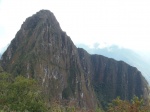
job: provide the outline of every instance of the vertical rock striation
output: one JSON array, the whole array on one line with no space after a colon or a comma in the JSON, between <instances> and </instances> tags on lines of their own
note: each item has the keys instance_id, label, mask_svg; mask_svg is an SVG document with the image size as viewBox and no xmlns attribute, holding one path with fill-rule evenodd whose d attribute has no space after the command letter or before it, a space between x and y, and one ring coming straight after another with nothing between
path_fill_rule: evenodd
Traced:
<instances>
[{"instance_id":1,"label":"vertical rock striation","mask_svg":"<svg viewBox=\"0 0 150 112\"><path fill-rule=\"evenodd\" d=\"M116 61L100 55L90 55L84 50L76 47L71 40L64 31L62 31L58 22L52 12L45 10L41 10L32 16L26 19L21 28L17 33L15 37L5 52L2 56L2 66L4 70L11 73L15 76L19 75L23 75L29 78L35 78L43 88L43 93L46 97L46 101L57 100L62 102L67 100L69 103L73 103L78 106L88 108L95 108L96 104L100 103L107 102L119 96L123 99L132 99L133 95L142 96L147 99L149 92L146 81L138 70L121 61Z\"/></svg>"}]
</instances>

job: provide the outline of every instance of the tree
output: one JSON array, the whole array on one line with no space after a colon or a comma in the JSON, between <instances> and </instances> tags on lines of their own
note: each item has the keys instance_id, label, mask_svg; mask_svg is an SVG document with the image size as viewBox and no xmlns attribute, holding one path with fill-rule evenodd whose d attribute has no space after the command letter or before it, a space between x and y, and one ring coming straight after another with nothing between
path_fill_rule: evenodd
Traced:
<instances>
[{"instance_id":1,"label":"tree","mask_svg":"<svg viewBox=\"0 0 150 112\"><path fill-rule=\"evenodd\" d=\"M26 78L22 76L19 76L14 79L14 80L9 77L9 76L11 76L6 73L4 72L0 74L0 89L1 87L0 94L0 108L1 110L10 111L27 111L38 112L42 112L46 111L46 107L42 98L40 94L40 88L39 90L38 85L35 80Z\"/></svg>"}]
</instances>

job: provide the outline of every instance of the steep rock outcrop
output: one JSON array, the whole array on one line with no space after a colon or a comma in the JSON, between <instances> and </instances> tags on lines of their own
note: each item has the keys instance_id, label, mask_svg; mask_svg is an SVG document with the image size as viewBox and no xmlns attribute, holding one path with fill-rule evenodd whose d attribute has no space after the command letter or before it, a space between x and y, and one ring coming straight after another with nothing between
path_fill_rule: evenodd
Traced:
<instances>
[{"instance_id":1,"label":"steep rock outcrop","mask_svg":"<svg viewBox=\"0 0 150 112\"><path fill-rule=\"evenodd\" d=\"M142 75L140 71L137 70L137 68L131 66L122 61L117 61L113 59L108 58L100 55L90 55L83 49L78 49L78 51L80 55L80 61L85 74L90 74L92 78L92 84L94 88L97 95L97 97L101 103L108 102L117 97L118 96L120 96L121 99L125 99L128 100L132 99L134 95L141 97L141 96L145 98L146 99L149 94L149 90L147 86L148 84L145 79Z\"/></svg>"},{"instance_id":2,"label":"steep rock outcrop","mask_svg":"<svg viewBox=\"0 0 150 112\"><path fill-rule=\"evenodd\" d=\"M43 88L43 93L46 97L47 101L50 101L54 99L62 102L67 100L69 104L70 103L74 103L75 105L87 108L94 108L98 102L107 101L111 100L117 96L119 96L123 99L131 99L134 95L147 97L149 93L146 80L142 76L140 72L137 69L130 66L123 62L118 62L112 59L103 56L97 55L91 55L82 49L77 49L71 40L64 31L61 30L60 26L52 12L45 10L41 10L35 14L31 17L27 18L14 38L4 54L2 56L2 66L4 70L13 74L14 76L19 75L23 75L29 78L31 77L36 79Z\"/></svg>"},{"instance_id":3,"label":"steep rock outcrop","mask_svg":"<svg viewBox=\"0 0 150 112\"><path fill-rule=\"evenodd\" d=\"M84 77L80 63L76 46L73 43L70 38L66 34L66 33L62 31L58 23L53 14L49 11L45 10L41 10L41 11L31 17L27 18L27 19L21 27L21 28L16 35L15 39L13 39L10 45L7 50L2 57L2 65L5 70L11 73L15 76L20 74L30 78L31 77L37 79L39 83L43 86L43 93L49 101L54 99L59 100L67 100L74 103L79 106L92 108L96 105L96 100L92 86L89 81L89 87L86 86L85 80L91 80L87 77Z\"/></svg>"}]
</instances>

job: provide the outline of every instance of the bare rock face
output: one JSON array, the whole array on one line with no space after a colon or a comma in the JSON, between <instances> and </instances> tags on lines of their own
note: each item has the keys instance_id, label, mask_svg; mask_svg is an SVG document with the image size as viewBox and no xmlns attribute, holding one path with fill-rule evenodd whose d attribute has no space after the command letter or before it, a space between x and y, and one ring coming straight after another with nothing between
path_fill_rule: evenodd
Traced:
<instances>
[{"instance_id":1,"label":"bare rock face","mask_svg":"<svg viewBox=\"0 0 150 112\"><path fill-rule=\"evenodd\" d=\"M78 49L78 51L80 55L80 61L85 74L89 74L89 72L92 78L92 80L91 81L96 94L99 101L103 104L110 101L118 96L120 96L120 98L124 100L128 100L132 99L134 95L141 97L141 96L146 99L149 94L148 84L144 77L142 76L141 72L137 70L137 68L131 66L122 61L117 61L113 59L108 58L100 55L90 55L83 49Z\"/></svg>"},{"instance_id":2,"label":"bare rock face","mask_svg":"<svg viewBox=\"0 0 150 112\"><path fill-rule=\"evenodd\" d=\"M15 76L19 75L23 75L29 78L31 77L36 79L43 88L43 93L47 101L56 100L62 101L74 102L75 105L87 108L94 108L99 103L107 102L119 96L123 99L132 99L133 95L142 96L147 99L149 92L146 81L138 70L121 61L119 62L100 55L92 55L88 54L85 50L76 48L76 47L71 40L64 31L61 30L60 26L52 12L45 10L41 10L32 16L26 19L21 28L17 33L15 38L14 38L4 54L2 56L2 66L4 70L11 73Z\"/></svg>"}]
</instances>

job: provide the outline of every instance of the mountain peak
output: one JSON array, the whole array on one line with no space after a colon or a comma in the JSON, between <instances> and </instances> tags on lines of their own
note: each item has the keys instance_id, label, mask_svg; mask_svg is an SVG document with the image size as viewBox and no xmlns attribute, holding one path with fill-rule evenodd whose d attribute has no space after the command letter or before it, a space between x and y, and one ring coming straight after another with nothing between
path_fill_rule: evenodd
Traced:
<instances>
[{"instance_id":1,"label":"mountain peak","mask_svg":"<svg viewBox=\"0 0 150 112\"><path fill-rule=\"evenodd\" d=\"M48 10L41 10L35 14L33 15L39 16L39 18L47 19L52 17L53 16L55 15L50 11Z\"/></svg>"},{"instance_id":2,"label":"mountain peak","mask_svg":"<svg viewBox=\"0 0 150 112\"><path fill-rule=\"evenodd\" d=\"M40 11L35 14L34 14L30 17L28 17L22 25L21 28L22 29L26 30L33 29L38 25L47 25L49 27L55 27L56 28L57 26L57 30L60 29L61 29L59 24L54 15L51 11L47 10L40 10Z\"/></svg>"},{"instance_id":3,"label":"mountain peak","mask_svg":"<svg viewBox=\"0 0 150 112\"><path fill-rule=\"evenodd\" d=\"M147 99L149 92L146 80L142 76L140 72L136 69L123 62L119 62L115 60L99 55L91 55L87 53L84 49L77 49L69 37L61 29L54 15L50 11L42 10L28 18L26 20L5 52L2 57L2 61L1 61L3 69L15 76L20 75L20 74L30 78L30 77L35 78L42 87L43 96L44 95L48 101L53 101L53 99L57 100L63 103L65 101L72 103L73 102L78 106L88 108L95 108L96 105L101 103L108 102L115 98L119 96L123 99L132 99L134 95L138 96L142 96Z\"/></svg>"}]
</instances>

